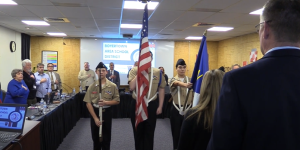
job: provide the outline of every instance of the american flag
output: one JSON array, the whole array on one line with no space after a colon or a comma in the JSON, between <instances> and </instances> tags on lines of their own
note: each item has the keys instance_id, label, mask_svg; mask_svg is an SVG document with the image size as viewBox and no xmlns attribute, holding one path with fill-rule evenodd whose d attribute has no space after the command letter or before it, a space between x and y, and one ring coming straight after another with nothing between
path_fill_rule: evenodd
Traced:
<instances>
[{"instance_id":1,"label":"american flag","mask_svg":"<svg viewBox=\"0 0 300 150\"><path fill-rule=\"evenodd\" d=\"M151 57L149 49L148 36L148 14L147 3L145 6L143 17L143 25L141 35L140 46L140 50L138 62L137 81L137 93L136 114L136 121L135 126L137 129L138 124L143 121L147 119L148 119L148 114L147 110L148 100L146 96L149 90L149 81L148 70L151 66Z\"/></svg>"}]
</instances>

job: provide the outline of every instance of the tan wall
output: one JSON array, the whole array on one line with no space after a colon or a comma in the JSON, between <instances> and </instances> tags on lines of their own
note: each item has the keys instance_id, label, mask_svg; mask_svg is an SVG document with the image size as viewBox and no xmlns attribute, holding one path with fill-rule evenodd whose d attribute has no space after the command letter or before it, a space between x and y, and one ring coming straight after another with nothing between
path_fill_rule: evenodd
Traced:
<instances>
[{"instance_id":1,"label":"tan wall","mask_svg":"<svg viewBox=\"0 0 300 150\"><path fill-rule=\"evenodd\" d=\"M260 45L259 38L258 34L254 33L250 34L233 38L221 41L218 42L218 51L217 49L218 55L217 53L218 59L218 66L230 67L234 64L238 64L243 65L243 61L247 61L247 64L249 64L250 53L252 49L256 49L258 52L258 59L262 58L262 54L260 51Z\"/></svg>"},{"instance_id":2,"label":"tan wall","mask_svg":"<svg viewBox=\"0 0 300 150\"><path fill-rule=\"evenodd\" d=\"M79 89L78 73L80 70L80 39L65 39L61 38L41 37L31 37L31 55L32 67L36 67L37 63L41 63L41 58L42 52L43 50L52 51L58 51L58 69L57 73L59 73L61 78L62 82L73 88L75 87L75 88L78 93ZM63 87L67 89L67 91L72 92L72 90L65 85L63 83ZM65 89L62 90L66 91Z\"/></svg>"},{"instance_id":3,"label":"tan wall","mask_svg":"<svg viewBox=\"0 0 300 150\"><path fill-rule=\"evenodd\" d=\"M243 61L247 61L247 64L249 64L250 53L252 49L257 49L258 53L258 59L262 58L263 55L260 51L260 46L258 34L254 33L229 39L217 42L207 42L207 46L209 58L209 69L216 69L222 66L229 70L233 64L238 64L242 66L243 65ZM196 59L196 54L198 53L201 41L175 41L174 56L174 64L176 64L177 60L181 58L185 60L187 65L187 71L186 75L190 77L192 76L194 66ZM177 74L175 66L174 67L174 76Z\"/></svg>"},{"instance_id":4,"label":"tan wall","mask_svg":"<svg viewBox=\"0 0 300 150\"><path fill-rule=\"evenodd\" d=\"M201 42L202 41L177 41L175 42L174 53L174 68L173 66L174 72L174 76L177 74L175 66L177 62L177 60L181 58L184 59L187 65L187 71L186 75L190 77L192 76L193 71L196 60L196 56L198 53ZM207 46L209 58L209 69L214 69L218 68L218 58L217 54L218 42L207 42Z\"/></svg>"}]
</instances>

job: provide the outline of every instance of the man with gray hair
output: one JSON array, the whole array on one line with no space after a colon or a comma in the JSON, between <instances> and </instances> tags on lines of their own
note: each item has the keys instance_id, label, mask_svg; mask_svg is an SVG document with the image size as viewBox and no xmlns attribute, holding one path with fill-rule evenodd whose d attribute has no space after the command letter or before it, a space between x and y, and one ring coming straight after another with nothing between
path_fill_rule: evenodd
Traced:
<instances>
[{"instance_id":1,"label":"man with gray hair","mask_svg":"<svg viewBox=\"0 0 300 150\"><path fill-rule=\"evenodd\" d=\"M87 90L88 87L96 81L96 76L95 71L91 70L90 67L89 62L85 62L84 65L84 69L79 72L78 77L78 78L80 82L81 87L83 90Z\"/></svg>"},{"instance_id":2,"label":"man with gray hair","mask_svg":"<svg viewBox=\"0 0 300 150\"><path fill-rule=\"evenodd\" d=\"M210 141L206 150L300 150L300 93L300 74L299 70L300 58L300 0L269 0L265 5L257 27L260 41L261 51L264 56L259 60L246 66L226 73L223 79L223 84L220 93L219 99L215 109L212 132Z\"/></svg>"},{"instance_id":3,"label":"man with gray hair","mask_svg":"<svg viewBox=\"0 0 300 150\"><path fill-rule=\"evenodd\" d=\"M40 63L39 64L38 62L37 67L38 72L35 73L36 79L36 83L37 89L36 98L39 103L41 99L45 97L44 96L48 94L49 96L52 91L51 86L51 81L48 75L49 74L44 73L44 64Z\"/></svg>"},{"instance_id":4,"label":"man with gray hair","mask_svg":"<svg viewBox=\"0 0 300 150\"><path fill-rule=\"evenodd\" d=\"M27 101L28 106L32 105L30 104L35 104L37 102L36 97L36 87L35 76L31 71L31 66L32 62L28 59L26 59L22 61L23 73L23 79L27 86L29 90L30 91L28 96Z\"/></svg>"}]
</instances>

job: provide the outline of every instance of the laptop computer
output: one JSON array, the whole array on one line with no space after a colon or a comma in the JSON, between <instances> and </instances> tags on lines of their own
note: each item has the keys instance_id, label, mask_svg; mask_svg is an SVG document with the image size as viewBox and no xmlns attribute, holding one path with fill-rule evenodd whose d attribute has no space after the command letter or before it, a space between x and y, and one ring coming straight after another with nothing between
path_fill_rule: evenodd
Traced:
<instances>
[{"instance_id":1,"label":"laptop computer","mask_svg":"<svg viewBox=\"0 0 300 150\"><path fill-rule=\"evenodd\" d=\"M27 104L11 104L4 103L0 104L0 150L1 150L11 143L11 141L12 141L18 137L23 133L23 131L25 120L27 109Z\"/></svg>"}]
</instances>

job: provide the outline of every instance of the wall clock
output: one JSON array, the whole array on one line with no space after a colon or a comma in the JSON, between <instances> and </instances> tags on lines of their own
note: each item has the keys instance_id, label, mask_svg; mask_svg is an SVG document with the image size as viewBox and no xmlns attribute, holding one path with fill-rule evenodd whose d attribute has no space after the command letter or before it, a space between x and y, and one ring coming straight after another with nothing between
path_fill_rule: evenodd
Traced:
<instances>
[{"instance_id":1,"label":"wall clock","mask_svg":"<svg viewBox=\"0 0 300 150\"><path fill-rule=\"evenodd\" d=\"M15 52L16 50L16 43L13 41L11 41L10 44L10 50L11 52Z\"/></svg>"}]
</instances>

